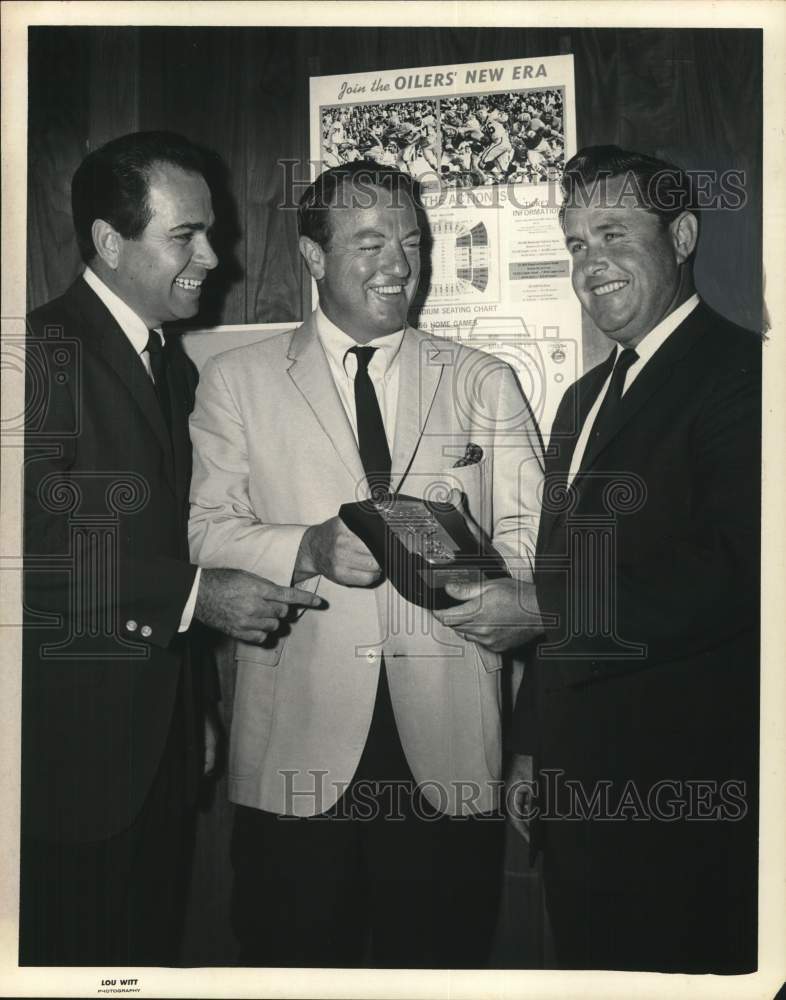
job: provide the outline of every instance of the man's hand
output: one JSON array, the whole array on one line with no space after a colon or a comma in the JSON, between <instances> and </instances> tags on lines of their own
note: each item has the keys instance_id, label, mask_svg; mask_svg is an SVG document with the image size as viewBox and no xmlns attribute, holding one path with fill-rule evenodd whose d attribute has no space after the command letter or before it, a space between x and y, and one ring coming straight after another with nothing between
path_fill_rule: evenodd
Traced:
<instances>
[{"instance_id":1,"label":"man's hand","mask_svg":"<svg viewBox=\"0 0 786 1000\"><path fill-rule=\"evenodd\" d=\"M509 810L509 817L514 828L528 845L530 841L530 820L534 794L533 773L533 759L531 755L514 754L507 781L507 799Z\"/></svg>"},{"instance_id":2,"label":"man's hand","mask_svg":"<svg viewBox=\"0 0 786 1000\"><path fill-rule=\"evenodd\" d=\"M469 584L448 584L445 589L449 596L465 602L458 606L433 612L434 616L443 624L452 628L467 639L497 653L522 645L541 634L543 630L541 618L538 609L534 585L508 578Z\"/></svg>"},{"instance_id":3,"label":"man's hand","mask_svg":"<svg viewBox=\"0 0 786 1000\"><path fill-rule=\"evenodd\" d=\"M318 608L324 606L322 598L301 589L277 586L268 580L242 570L224 569L202 569L194 616L205 624L241 641L262 644L270 633L278 629L281 619L287 616L291 606Z\"/></svg>"},{"instance_id":4,"label":"man's hand","mask_svg":"<svg viewBox=\"0 0 786 1000\"><path fill-rule=\"evenodd\" d=\"M377 581L381 574L380 567L364 543L337 516L308 528L303 537L296 560L293 582L297 583L315 575L323 575L334 582L345 586L368 587Z\"/></svg>"}]
</instances>

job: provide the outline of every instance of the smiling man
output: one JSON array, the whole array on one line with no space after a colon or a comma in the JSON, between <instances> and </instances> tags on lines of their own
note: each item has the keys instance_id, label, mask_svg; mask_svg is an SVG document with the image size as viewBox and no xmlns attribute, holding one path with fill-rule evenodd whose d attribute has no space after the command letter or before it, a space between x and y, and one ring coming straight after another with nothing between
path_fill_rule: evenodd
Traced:
<instances>
[{"instance_id":1,"label":"smiling man","mask_svg":"<svg viewBox=\"0 0 786 1000\"><path fill-rule=\"evenodd\" d=\"M541 613L552 623L525 672L515 712L513 790L536 778L535 821L518 827L544 853L547 896L560 967L741 974L756 968L756 866L759 621L761 337L722 319L698 298L692 276L700 222L688 175L668 163L610 146L584 149L566 165L561 221L573 265L571 282L585 313L614 345L609 357L567 390L555 419L549 448L536 563L536 592Z\"/></svg>"},{"instance_id":2,"label":"smiling man","mask_svg":"<svg viewBox=\"0 0 786 1000\"><path fill-rule=\"evenodd\" d=\"M342 504L390 490L437 500L455 487L515 573L530 581L542 467L538 432L511 370L501 362L410 328L406 318L419 282L421 242L416 183L407 174L367 161L325 171L304 193L299 209L300 251L320 293L317 311L295 332L219 356L204 371L191 424L195 458L190 534L193 557L202 565L232 565L317 590L328 606L290 622L289 634L263 648L239 644L230 758L230 796L236 804L234 918L244 965L483 967L488 963L501 877L501 822L496 811L500 769L501 657L474 642L501 601L508 621L516 617L500 595L450 627L397 594L362 541L336 516ZM461 379L467 370L479 376L470 386Z\"/></svg>"},{"instance_id":3,"label":"smiling man","mask_svg":"<svg viewBox=\"0 0 786 1000\"><path fill-rule=\"evenodd\" d=\"M215 730L204 725L214 687L195 638L197 620L248 641L260 642L279 625L291 602L320 603L310 594L276 586L249 573L219 568L201 572L189 561L186 517L191 460L187 421L194 399L196 373L174 337L163 333L162 324L196 316L203 282L218 263L208 238L214 221L203 154L177 134L154 132L123 136L92 152L77 169L72 184L73 222L86 270L65 293L29 315L25 457L25 629L23 645L22 822L20 961L26 965L176 965L190 830L200 773L213 767Z\"/></svg>"}]
</instances>

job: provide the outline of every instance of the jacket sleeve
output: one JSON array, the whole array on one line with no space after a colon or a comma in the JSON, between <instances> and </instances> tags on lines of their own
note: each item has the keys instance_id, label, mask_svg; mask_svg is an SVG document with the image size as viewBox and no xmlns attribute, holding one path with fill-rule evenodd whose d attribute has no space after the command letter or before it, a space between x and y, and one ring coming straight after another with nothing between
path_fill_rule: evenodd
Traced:
<instances>
[{"instance_id":1,"label":"jacket sleeve","mask_svg":"<svg viewBox=\"0 0 786 1000\"><path fill-rule=\"evenodd\" d=\"M147 501L142 494L134 510L134 474L118 472L116 499L120 509L110 533L102 532L94 513L106 510L107 482L95 469L82 467L76 417L77 402L68 391L53 391L41 377L42 367L34 373L36 349L28 347L26 400L24 498L25 609L27 620L36 623L68 622L90 635L91 630L112 631L134 641L147 642L165 648L176 634L190 592L196 570L189 562L144 549L135 519ZM89 387L84 384L80 404L89 406Z\"/></svg>"},{"instance_id":2,"label":"jacket sleeve","mask_svg":"<svg viewBox=\"0 0 786 1000\"><path fill-rule=\"evenodd\" d=\"M261 522L255 514L249 493L249 461L246 440L246 427L238 406L225 380L217 359L212 359L204 368L197 391L195 407L191 419L191 436L194 449L189 537L192 558L202 567L242 569L264 577L280 585L290 585L301 540L308 526L296 524L270 524Z\"/></svg>"},{"instance_id":3,"label":"jacket sleeve","mask_svg":"<svg viewBox=\"0 0 786 1000\"><path fill-rule=\"evenodd\" d=\"M758 624L760 587L761 375L759 364L724 371L716 377L694 421L691 440L686 442L695 467L691 486L692 513L688 535L677 526L669 538L664 538L656 559L648 559L645 568L619 551L617 583L622 620L629 636L646 641L650 661L672 656L676 647L682 655L698 653Z\"/></svg>"}]
</instances>

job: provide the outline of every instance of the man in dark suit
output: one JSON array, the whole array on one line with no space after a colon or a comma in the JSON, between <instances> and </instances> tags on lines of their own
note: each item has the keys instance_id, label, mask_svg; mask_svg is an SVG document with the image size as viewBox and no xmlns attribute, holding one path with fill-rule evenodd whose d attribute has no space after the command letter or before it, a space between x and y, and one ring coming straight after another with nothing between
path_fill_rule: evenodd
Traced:
<instances>
[{"instance_id":1,"label":"man in dark suit","mask_svg":"<svg viewBox=\"0 0 786 1000\"><path fill-rule=\"evenodd\" d=\"M573 261L572 285L590 319L616 344L608 358L567 390L556 415L549 447L536 564L536 591L547 630L527 668L515 708L511 797L520 806L534 769L536 796L517 823L535 851L543 847L548 904L560 967L730 973L751 972L756 966L756 868L758 724L761 338L711 312L695 293L692 266L700 222L686 174L667 163L611 146L581 150L565 168L562 224Z\"/></svg>"},{"instance_id":2,"label":"man in dark suit","mask_svg":"<svg viewBox=\"0 0 786 1000\"><path fill-rule=\"evenodd\" d=\"M20 963L48 965L175 964L189 831L200 773L212 765L214 729L203 729L207 705L216 698L210 671L200 665L197 620L250 643L263 642L293 602L315 607L314 597L237 570L199 570L189 562L186 531L191 458L187 421L194 399L196 374L176 341L162 334L161 324L196 315L202 283L218 262L208 239L213 217L203 155L183 138L167 133L139 133L120 138L91 153L76 171L72 186L73 220L86 271L63 295L30 314L27 359L23 685L22 828Z\"/></svg>"}]
</instances>

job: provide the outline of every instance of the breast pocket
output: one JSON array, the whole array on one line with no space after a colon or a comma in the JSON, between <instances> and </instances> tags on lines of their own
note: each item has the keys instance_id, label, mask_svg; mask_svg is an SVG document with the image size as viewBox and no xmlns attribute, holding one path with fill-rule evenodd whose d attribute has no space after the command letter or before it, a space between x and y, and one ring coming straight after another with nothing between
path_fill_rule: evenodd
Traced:
<instances>
[{"instance_id":1,"label":"breast pocket","mask_svg":"<svg viewBox=\"0 0 786 1000\"><path fill-rule=\"evenodd\" d=\"M492 495L491 460L485 457L482 461L469 465L451 468L445 471L444 476L445 482L453 489L460 491L464 496L465 509L476 523L488 532L492 524L492 514L491 503Z\"/></svg>"}]
</instances>

